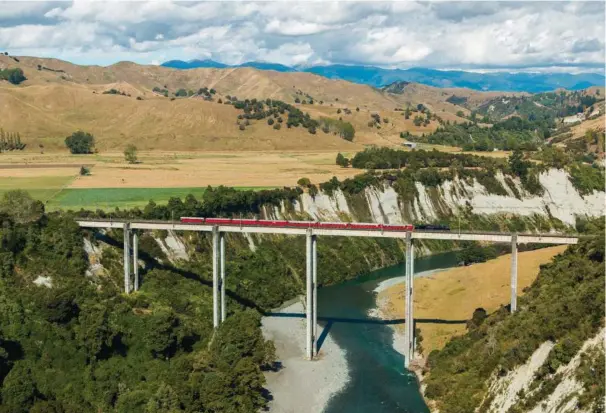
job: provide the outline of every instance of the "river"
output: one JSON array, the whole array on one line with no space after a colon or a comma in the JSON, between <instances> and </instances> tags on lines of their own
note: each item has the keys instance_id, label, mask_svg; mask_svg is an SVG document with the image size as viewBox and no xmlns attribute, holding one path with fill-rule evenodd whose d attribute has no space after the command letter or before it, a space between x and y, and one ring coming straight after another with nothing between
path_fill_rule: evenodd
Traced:
<instances>
[{"instance_id":1,"label":"river","mask_svg":"<svg viewBox=\"0 0 606 413\"><path fill-rule=\"evenodd\" d=\"M404 357L393 348L393 331L390 326L368 315L369 311L376 308L375 294L374 290L381 281L404 275L404 263L396 266L381 269L345 283L324 288L318 289L318 315L320 322L320 343L328 332L337 345L345 351L350 374L350 379L345 388L331 398L324 412L329 413L425 413L430 412L420 394L415 374L404 369ZM427 271L455 266L457 261L453 252L415 259L415 270L417 274ZM404 308L401 316L404 318Z\"/></svg>"}]
</instances>

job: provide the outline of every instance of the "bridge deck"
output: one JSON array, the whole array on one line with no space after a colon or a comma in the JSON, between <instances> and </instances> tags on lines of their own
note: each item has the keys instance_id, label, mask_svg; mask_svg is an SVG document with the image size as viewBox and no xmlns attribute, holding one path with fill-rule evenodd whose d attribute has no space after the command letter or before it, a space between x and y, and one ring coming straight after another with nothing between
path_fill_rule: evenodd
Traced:
<instances>
[{"instance_id":1,"label":"bridge deck","mask_svg":"<svg viewBox=\"0 0 606 413\"><path fill-rule=\"evenodd\" d=\"M313 235L336 236L352 236L382 238L406 238L407 231L392 231L345 229L301 228L257 226L217 225L218 232L279 234L294 235L306 235L309 229ZM211 232L216 225L183 223L176 221L139 221L117 220L91 220L81 219L76 221L82 228L122 228L127 224L133 229L193 231ZM441 231L414 230L411 235L413 239L430 239L460 241L479 241L511 243L513 234L510 233ZM575 244L578 242L579 236L563 234L517 234L517 243Z\"/></svg>"}]
</instances>

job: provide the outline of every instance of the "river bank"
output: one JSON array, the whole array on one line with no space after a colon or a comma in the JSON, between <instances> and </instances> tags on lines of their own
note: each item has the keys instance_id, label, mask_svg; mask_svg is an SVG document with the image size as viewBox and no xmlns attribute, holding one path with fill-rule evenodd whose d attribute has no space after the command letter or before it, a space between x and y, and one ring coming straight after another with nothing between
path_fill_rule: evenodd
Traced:
<instances>
[{"instance_id":1,"label":"river bank","mask_svg":"<svg viewBox=\"0 0 606 413\"><path fill-rule=\"evenodd\" d=\"M265 338L273 341L276 347L277 358L282 364L281 369L276 372L267 372L265 376L267 381L266 387L270 392L273 398L269 404L269 411L273 413L318 413L324 410L331 396L343 389L349 379L349 372L344 351L337 345L328 333L323 341L317 360L311 361L305 360L305 346L306 324L304 316L305 312L302 304L299 300L276 311L276 315L263 317L262 322L262 330ZM319 326L319 335L324 330Z\"/></svg>"},{"instance_id":2,"label":"river bank","mask_svg":"<svg viewBox=\"0 0 606 413\"><path fill-rule=\"evenodd\" d=\"M449 339L466 331L466 320L470 319L474 310L481 307L489 313L494 311L502 305L508 305L510 298L510 253L487 262L464 267L458 267L436 272L421 274L415 280L414 315L422 337L422 354L425 358L432 350L441 350ZM400 319L404 317L405 299L405 277L399 277L379 284L376 289L377 315L384 320ZM538 274L540 265L547 263L556 255L564 251L566 245L518 253L518 295L533 282ZM401 354L404 350L404 325L395 323L393 343L395 349Z\"/></svg>"}]
</instances>

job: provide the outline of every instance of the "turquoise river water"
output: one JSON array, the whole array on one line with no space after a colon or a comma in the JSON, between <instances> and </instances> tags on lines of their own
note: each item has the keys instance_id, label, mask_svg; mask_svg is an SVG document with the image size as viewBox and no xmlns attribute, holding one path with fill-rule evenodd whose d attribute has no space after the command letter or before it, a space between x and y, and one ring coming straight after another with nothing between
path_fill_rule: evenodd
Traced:
<instances>
[{"instance_id":1,"label":"turquoise river water","mask_svg":"<svg viewBox=\"0 0 606 413\"><path fill-rule=\"evenodd\" d=\"M404 369L404 357L393 348L393 330L389 325L368 315L369 311L377 307L374 290L381 281L404 275L404 263L396 266L381 269L345 283L324 288L318 289L318 315L321 325L319 342L329 332L334 341L345 351L350 374L350 380L344 389L332 397L325 409L325 413L428 413L429 411L420 394L415 374ZM414 260L416 273L455 266L456 261L454 252ZM402 320L404 317L404 308L402 308Z\"/></svg>"}]
</instances>

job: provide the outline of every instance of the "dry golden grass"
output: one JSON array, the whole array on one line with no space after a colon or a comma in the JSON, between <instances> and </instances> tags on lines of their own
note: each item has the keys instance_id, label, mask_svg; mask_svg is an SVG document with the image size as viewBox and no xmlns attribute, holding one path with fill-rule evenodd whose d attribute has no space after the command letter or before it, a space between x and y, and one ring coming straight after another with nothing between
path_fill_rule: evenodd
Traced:
<instances>
[{"instance_id":1,"label":"dry golden grass","mask_svg":"<svg viewBox=\"0 0 606 413\"><path fill-rule=\"evenodd\" d=\"M19 177L37 178L42 182L49 176L76 176L81 165L90 165L91 175L77 178L68 188L152 188L200 187L221 185L243 187L272 186L294 186L299 178L308 177L314 183L325 182L334 176L343 179L361 172L350 168L345 169L335 165L336 151L250 152L161 152L155 151L139 153L140 163L133 165L125 163L123 154L114 152L100 155L88 155L26 154L10 153L1 159L9 168L0 166L0 183ZM72 165L74 167L57 167L52 164L65 166ZM20 167L27 162L30 167Z\"/></svg>"},{"instance_id":2,"label":"dry golden grass","mask_svg":"<svg viewBox=\"0 0 606 413\"><path fill-rule=\"evenodd\" d=\"M106 67L76 65L55 59L24 57L17 63L9 57L1 55L0 67L22 67L28 80L17 86L4 82L0 83L0 128L20 133L29 151L39 151L39 144L47 151L65 151L64 138L79 129L94 133L99 151L119 150L132 143L142 150L209 151L236 150L346 150L358 150L367 145L401 145L400 132L407 131L417 135L435 130L437 121L425 127L417 127L394 109L422 103L445 120L462 121L455 115L458 110L466 110L445 101L455 92L416 84L409 84L402 94L389 94L368 86L330 79L308 73L283 73L246 68L178 70L156 66L146 66L123 62ZM229 105L203 101L199 98L169 99L158 95L151 90L157 86L173 92L180 88L196 90L202 87L216 88L216 99L230 95L240 98L277 99L293 104L296 97L306 99L307 94L314 99L315 105L296 105L302 110L308 112L315 118L323 116L351 121L357 132L353 143L319 131L314 136L302 128L274 130L263 120L254 122L244 131L240 131L236 122L239 111ZM379 129L367 126L372 112L390 120ZM481 100L491 94L457 89L455 93ZM113 87L132 96L106 95L102 93ZM336 114L338 108L352 110L352 115ZM61 71L37 70L38 65Z\"/></svg>"},{"instance_id":3,"label":"dry golden grass","mask_svg":"<svg viewBox=\"0 0 606 413\"><path fill-rule=\"evenodd\" d=\"M489 313L510 302L510 255L505 255L491 261L466 267L459 267L436 273L426 277L416 278L414 284L415 291L414 310L415 318L454 320L468 320L476 308L483 308ZM567 246L559 246L538 250L518 253L518 295L536 279L540 265L547 263L556 255L564 251ZM424 324L418 324L423 338L424 355L428 355L433 349L441 349L451 337L465 333L465 324ZM388 319L402 318L402 313L405 306L404 285L400 284L388 288L378 294L382 314ZM403 332L403 325L396 328Z\"/></svg>"}]
</instances>

